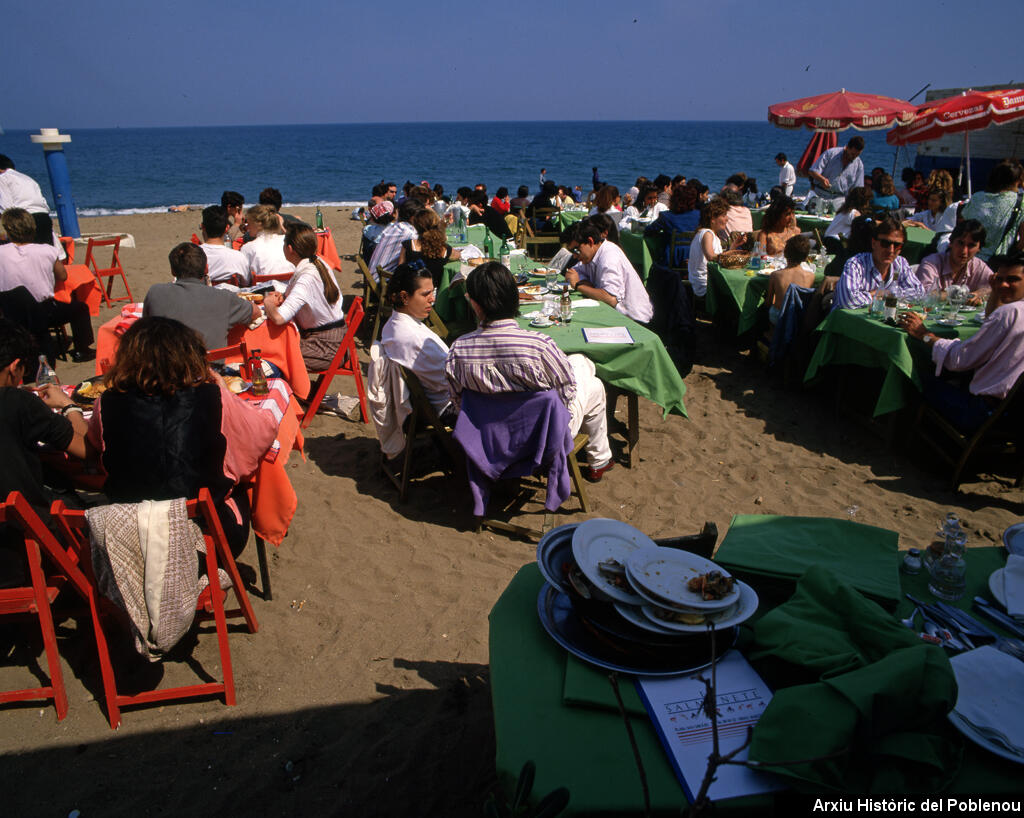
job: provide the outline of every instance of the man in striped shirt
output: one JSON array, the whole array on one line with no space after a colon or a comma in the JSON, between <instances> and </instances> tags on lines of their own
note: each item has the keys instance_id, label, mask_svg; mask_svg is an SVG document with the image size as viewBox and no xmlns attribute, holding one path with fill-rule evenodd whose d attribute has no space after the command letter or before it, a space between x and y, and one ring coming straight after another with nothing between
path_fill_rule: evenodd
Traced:
<instances>
[{"instance_id":1,"label":"man in striped shirt","mask_svg":"<svg viewBox=\"0 0 1024 818\"><path fill-rule=\"evenodd\" d=\"M570 414L570 431L574 436L581 428L590 437L585 452L589 466L583 471L586 478L596 483L613 465L607 434L606 399L603 383L596 377L593 363L581 355L566 356L551 337L540 333L520 329L515 319L519 312L518 290L510 272L496 261L479 266L471 273L466 282L469 303L479 322L478 329L457 339L450 349L446 365L446 373L454 405L458 408L463 390L492 393L556 390Z\"/></svg>"},{"instance_id":2,"label":"man in striped shirt","mask_svg":"<svg viewBox=\"0 0 1024 818\"><path fill-rule=\"evenodd\" d=\"M398 264L402 248L402 244L406 239L416 238L417 232L410 222L413 216L425 207L417 199L407 198L398 209L398 221L388 225L380 235L369 263L369 268L375 280L378 280L377 267L382 267L389 272L393 272Z\"/></svg>"}]
</instances>

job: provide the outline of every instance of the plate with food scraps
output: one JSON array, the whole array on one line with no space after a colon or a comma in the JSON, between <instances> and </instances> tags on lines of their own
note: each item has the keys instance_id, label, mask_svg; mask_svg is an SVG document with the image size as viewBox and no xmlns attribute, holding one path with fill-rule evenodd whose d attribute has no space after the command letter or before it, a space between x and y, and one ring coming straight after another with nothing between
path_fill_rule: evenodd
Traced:
<instances>
[{"instance_id":1,"label":"plate with food scraps","mask_svg":"<svg viewBox=\"0 0 1024 818\"><path fill-rule=\"evenodd\" d=\"M580 569L590 582L616 601L637 605L645 604L645 600L634 592L627 581L625 563L636 549L656 547L655 543L643 532L623 522L606 518L596 518L580 523L573 534L573 554Z\"/></svg>"},{"instance_id":2,"label":"plate with food scraps","mask_svg":"<svg viewBox=\"0 0 1024 818\"><path fill-rule=\"evenodd\" d=\"M693 610L712 611L721 610L734 604L739 599L739 592L732 577L711 561L690 552L655 546L630 553L627 566L629 578L633 585L654 596L661 605L678 606Z\"/></svg>"},{"instance_id":3,"label":"plate with food scraps","mask_svg":"<svg viewBox=\"0 0 1024 818\"><path fill-rule=\"evenodd\" d=\"M675 632L688 633L700 633L706 631L708 623L713 623L717 629L721 629L736 626L747 620L756 612L759 602L756 592L749 585L736 580L737 602L724 610L694 614L653 606L642 606L641 611L652 623Z\"/></svg>"},{"instance_id":4,"label":"plate with food scraps","mask_svg":"<svg viewBox=\"0 0 1024 818\"><path fill-rule=\"evenodd\" d=\"M538 544L536 553L538 566L547 582L565 591L568 585L566 577L568 569L573 560L571 542L573 533L578 524L565 524L552 529L544 534Z\"/></svg>"},{"instance_id":5,"label":"plate with food scraps","mask_svg":"<svg viewBox=\"0 0 1024 818\"><path fill-rule=\"evenodd\" d=\"M238 376L226 376L224 378L225 384L230 391L235 394L240 394L252 388L252 383Z\"/></svg>"},{"instance_id":6,"label":"plate with food scraps","mask_svg":"<svg viewBox=\"0 0 1024 818\"><path fill-rule=\"evenodd\" d=\"M537 285L532 285L519 288L520 293L525 296L534 297L543 295L546 290L545 286Z\"/></svg>"},{"instance_id":7,"label":"plate with food scraps","mask_svg":"<svg viewBox=\"0 0 1024 818\"><path fill-rule=\"evenodd\" d=\"M94 403L107 388L104 382L104 376L100 375L87 379L78 384L72 392L70 398L76 403L86 405L90 405Z\"/></svg>"},{"instance_id":8,"label":"plate with food scraps","mask_svg":"<svg viewBox=\"0 0 1024 818\"><path fill-rule=\"evenodd\" d=\"M678 633L671 628L666 627L653 621L643 614L640 607L614 602L613 606L620 616L628 622L644 630L663 635L668 635Z\"/></svg>"}]
</instances>

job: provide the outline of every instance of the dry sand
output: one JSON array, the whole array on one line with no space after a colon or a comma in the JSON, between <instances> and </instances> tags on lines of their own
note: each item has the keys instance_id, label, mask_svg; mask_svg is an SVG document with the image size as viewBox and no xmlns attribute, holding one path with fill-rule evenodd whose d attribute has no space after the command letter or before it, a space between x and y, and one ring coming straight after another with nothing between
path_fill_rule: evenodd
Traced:
<instances>
[{"instance_id":1,"label":"dry sand","mask_svg":"<svg viewBox=\"0 0 1024 818\"><path fill-rule=\"evenodd\" d=\"M495 782L488 676L487 613L517 569L534 557L533 545L468 530L466 491L440 474L414 486L405 505L378 468L379 450L371 427L320 414L307 432L305 460L294 454L288 468L300 506L288 537L272 556L273 602L253 598L261 629L254 635L236 632L231 641L239 704L229 709L217 700L127 710L119 732L111 732L96 700L88 638L76 636L72 620L60 626L71 712L58 724L52 705L7 706L0 712L4 815L94 816L185 815L481 815L483 798ZM676 416L662 421L658 408L642 399L639 459L631 471L620 466L588 490L596 515L622 519L656 537L697 531L706 520L715 521L723 537L735 513L840 516L898 531L902 548L923 544L944 512L955 509L964 519L973 545L991 545L1020 514L1022 493L1004 480L973 481L959 497L947 491L944 468L886 446L878 432L837 420L827 395L783 390L760 366L704 327L701 339L701 364L686 378L689 421ZM167 251L198 228L198 212L82 219L84 232L127 231L138 245L122 254L137 299L152 285L168 279ZM359 227L344 209L324 213L342 256L356 251ZM215 638L202 634L193 653L201 664L217 669ZM168 662L164 681L195 679L187 664ZM0 688L27 682L24 671L0 667ZM91 374L91 366L60 365L65 382ZM343 261L342 287L353 292L355 265ZM240 562L256 565L251 546ZM104 308L96 323L114 314ZM583 518L569 513L559 523ZM309 222L312 212L294 210Z\"/></svg>"}]
</instances>

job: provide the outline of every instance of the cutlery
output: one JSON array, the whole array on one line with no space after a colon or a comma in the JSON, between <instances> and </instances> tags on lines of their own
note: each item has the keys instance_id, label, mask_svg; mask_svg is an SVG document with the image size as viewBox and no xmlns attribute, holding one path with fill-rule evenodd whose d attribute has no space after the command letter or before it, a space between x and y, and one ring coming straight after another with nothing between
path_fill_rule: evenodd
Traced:
<instances>
[{"instance_id":1,"label":"cutlery","mask_svg":"<svg viewBox=\"0 0 1024 818\"><path fill-rule=\"evenodd\" d=\"M1019 638L1024 638L1024 629L1013 619L991 605L988 601L981 597L976 596L973 601L975 609L983 616Z\"/></svg>"},{"instance_id":2,"label":"cutlery","mask_svg":"<svg viewBox=\"0 0 1024 818\"><path fill-rule=\"evenodd\" d=\"M996 634L961 609L955 607L944 602L938 602L934 605L939 611L960 625L962 630L972 636L977 637L983 637L996 638Z\"/></svg>"},{"instance_id":3,"label":"cutlery","mask_svg":"<svg viewBox=\"0 0 1024 818\"><path fill-rule=\"evenodd\" d=\"M905 619L900 620L901 623L912 630L916 630L915 625L915 620L920 611L919 607L915 607L915 608L909 617Z\"/></svg>"}]
</instances>

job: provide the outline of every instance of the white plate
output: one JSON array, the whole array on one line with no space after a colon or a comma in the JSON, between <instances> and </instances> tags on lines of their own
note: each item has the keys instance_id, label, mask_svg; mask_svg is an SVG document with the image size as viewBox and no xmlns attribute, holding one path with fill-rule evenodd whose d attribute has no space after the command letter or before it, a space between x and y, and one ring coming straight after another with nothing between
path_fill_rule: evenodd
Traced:
<instances>
[{"instance_id":1,"label":"white plate","mask_svg":"<svg viewBox=\"0 0 1024 818\"><path fill-rule=\"evenodd\" d=\"M628 574L632 585L654 596L658 604L664 607L684 607L688 609L704 611L719 611L736 603L740 597L737 585L721 599L705 600L699 592L691 591L687 586L688 580L711 571L718 571L726 576L730 575L710 560L682 550L655 546L632 552L627 564Z\"/></svg>"},{"instance_id":2,"label":"white plate","mask_svg":"<svg viewBox=\"0 0 1024 818\"><path fill-rule=\"evenodd\" d=\"M645 534L632 526L616 520L605 518L595 518L582 523L574 530L572 544L573 554L580 569L590 582L616 601L637 605L645 605L645 600L632 591L624 590L610 583L598 569L598 563L613 558L625 566L631 553L640 547L654 547L655 543Z\"/></svg>"},{"instance_id":3,"label":"white plate","mask_svg":"<svg viewBox=\"0 0 1024 818\"><path fill-rule=\"evenodd\" d=\"M1008 552L1017 554L1024 555L1024 522L1014 524L1005 529L1002 536L1003 543Z\"/></svg>"},{"instance_id":4,"label":"white plate","mask_svg":"<svg viewBox=\"0 0 1024 818\"><path fill-rule=\"evenodd\" d=\"M616 610L624 619L637 627L650 632L665 635L674 635L678 632L653 622L643 614L639 608L622 603L616 602L613 604Z\"/></svg>"},{"instance_id":5,"label":"white plate","mask_svg":"<svg viewBox=\"0 0 1024 818\"><path fill-rule=\"evenodd\" d=\"M714 622L716 628L725 628L738 625L747 620L756 612L759 602L756 592L747 584L737 581L736 585L739 598L737 603L724 611L706 613L706 617ZM665 621L657 617L655 606L643 606L640 611L653 623L676 632L689 633L704 633L707 629L706 623L691 625L682 623Z\"/></svg>"},{"instance_id":6,"label":"white plate","mask_svg":"<svg viewBox=\"0 0 1024 818\"><path fill-rule=\"evenodd\" d=\"M531 320L529 325L536 327L548 327L552 326L553 322L549 318L545 317L539 317Z\"/></svg>"},{"instance_id":7,"label":"white plate","mask_svg":"<svg viewBox=\"0 0 1024 818\"><path fill-rule=\"evenodd\" d=\"M1007 608L1006 598L1004 592L1004 576L1005 568L999 568L991 574L988 580L988 587L994 599L1001 605L1004 610Z\"/></svg>"},{"instance_id":8,"label":"white plate","mask_svg":"<svg viewBox=\"0 0 1024 818\"><path fill-rule=\"evenodd\" d=\"M961 319L943 318L935 321L938 324L944 326L960 326L965 322Z\"/></svg>"},{"instance_id":9,"label":"white plate","mask_svg":"<svg viewBox=\"0 0 1024 818\"><path fill-rule=\"evenodd\" d=\"M974 306L965 306L960 308L959 313L972 313L977 312L979 308Z\"/></svg>"}]
</instances>

